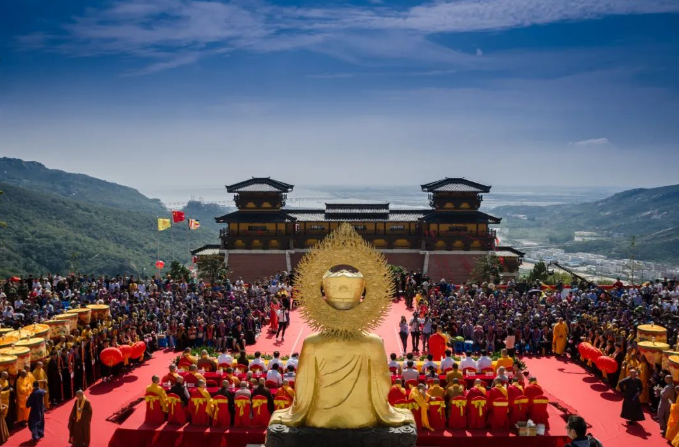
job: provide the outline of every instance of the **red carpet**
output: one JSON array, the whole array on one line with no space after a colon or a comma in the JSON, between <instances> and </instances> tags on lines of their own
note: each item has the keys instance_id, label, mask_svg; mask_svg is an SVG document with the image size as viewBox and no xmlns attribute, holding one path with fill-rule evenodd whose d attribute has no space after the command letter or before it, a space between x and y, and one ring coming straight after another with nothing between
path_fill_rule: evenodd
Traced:
<instances>
[{"instance_id":1,"label":"red carpet","mask_svg":"<svg viewBox=\"0 0 679 447\"><path fill-rule=\"evenodd\" d=\"M637 447L654 447L667 446L668 442L660 436L658 423L652 420L650 414L646 413L646 420L632 427L627 427L625 421L620 418L622 399L620 395L610 390L608 386L600 382L598 378L576 364L559 360L555 358L523 358L531 374L536 376L540 384L553 396L564 402L568 406L575 409L591 426L590 432L602 442L605 447L614 446Z\"/></svg>"}]
</instances>

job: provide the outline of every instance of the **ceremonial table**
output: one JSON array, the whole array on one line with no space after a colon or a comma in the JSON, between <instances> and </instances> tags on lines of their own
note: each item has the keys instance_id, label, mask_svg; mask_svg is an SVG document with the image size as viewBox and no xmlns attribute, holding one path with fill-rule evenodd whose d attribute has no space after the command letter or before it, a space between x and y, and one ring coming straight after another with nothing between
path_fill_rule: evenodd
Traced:
<instances>
[{"instance_id":1,"label":"ceremonial table","mask_svg":"<svg viewBox=\"0 0 679 447\"><path fill-rule=\"evenodd\" d=\"M495 374L489 375L481 374L476 375L468 375L463 377L467 389L471 388L474 384L475 380L479 379L487 385L485 386L491 386L493 381L498 376ZM438 377L440 382L442 386L446 384L446 375L441 373ZM391 375L392 384L398 379L402 379L402 376L398 375ZM426 375L420 375L418 379L420 383L426 383ZM513 376L508 375L510 382L512 377Z\"/></svg>"}]
</instances>

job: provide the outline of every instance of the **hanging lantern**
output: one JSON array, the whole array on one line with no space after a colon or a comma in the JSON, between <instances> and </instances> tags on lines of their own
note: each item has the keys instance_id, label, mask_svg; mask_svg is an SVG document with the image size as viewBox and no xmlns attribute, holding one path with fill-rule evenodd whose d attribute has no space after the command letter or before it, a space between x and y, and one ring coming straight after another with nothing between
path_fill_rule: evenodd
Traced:
<instances>
[{"instance_id":1,"label":"hanging lantern","mask_svg":"<svg viewBox=\"0 0 679 447\"><path fill-rule=\"evenodd\" d=\"M131 358L140 359L141 359L145 352L146 348L146 346L144 342L140 341L132 345L132 353Z\"/></svg>"},{"instance_id":2,"label":"hanging lantern","mask_svg":"<svg viewBox=\"0 0 679 447\"><path fill-rule=\"evenodd\" d=\"M22 279L16 276L14 276L10 278L10 281L13 282L20 282L21 280Z\"/></svg>"},{"instance_id":3,"label":"hanging lantern","mask_svg":"<svg viewBox=\"0 0 679 447\"><path fill-rule=\"evenodd\" d=\"M159 270L160 270L164 268L165 264L162 260L158 260L157 262L156 260L155 267Z\"/></svg>"},{"instance_id":4,"label":"hanging lantern","mask_svg":"<svg viewBox=\"0 0 679 447\"><path fill-rule=\"evenodd\" d=\"M598 369L601 370L606 379L608 373L609 374L616 372L618 368L617 362L612 358L608 356L604 356L602 355L595 360L595 363Z\"/></svg>"},{"instance_id":5,"label":"hanging lantern","mask_svg":"<svg viewBox=\"0 0 679 447\"><path fill-rule=\"evenodd\" d=\"M122 352L117 348L110 347L101 351L100 355L100 359L105 366L111 367L116 365L122 362L124 358Z\"/></svg>"},{"instance_id":6,"label":"hanging lantern","mask_svg":"<svg viewBox=\"0 0 679 447\"><path fill-rule=\"evenodd\" d=\"M125 363L126 365L128 361L132 354L132 347L128 345L121 345L120 344L119 349L122 354Z\"/></svg>"},{"instance_id":7,"label":"hanging lantern","mask_svg":"<svg viewBox=\"0 0 679 447\"><path fill-rule=\"evenodd\" d=\"M586 354L589 349L593 347L592 346L591 344L587 342L581 342L578 346L578 351L580 355L580 360L583 361L587 358Z\"/></svg>"}]
</instances>

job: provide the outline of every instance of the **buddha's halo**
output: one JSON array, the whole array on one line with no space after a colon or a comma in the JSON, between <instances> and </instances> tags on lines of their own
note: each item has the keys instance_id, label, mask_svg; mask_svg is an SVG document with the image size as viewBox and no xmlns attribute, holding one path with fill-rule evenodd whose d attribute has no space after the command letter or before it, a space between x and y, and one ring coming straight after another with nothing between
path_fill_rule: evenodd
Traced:
<instances>
[{"instance_id":1,"label":"buddha's halo","mask_svg":"<svg viewBox=\"0 0 679 447\"><path fill-rule=\"evenodd\" d=\"M296 293L295 297L301 304L300 312L303 318L314 330L319 331L328 336L342 338L351 338L373 330L380 325L389 310L392 300L394 284L386 259L356 232L350 224L344 223L308 252L297 266L295 285ZM320 292L324 274L333 267L340 265L351 265L364 275L366 292L362 303L350 309L343 310L334 308L326 303Z\"/></svg>"}]
</instances>

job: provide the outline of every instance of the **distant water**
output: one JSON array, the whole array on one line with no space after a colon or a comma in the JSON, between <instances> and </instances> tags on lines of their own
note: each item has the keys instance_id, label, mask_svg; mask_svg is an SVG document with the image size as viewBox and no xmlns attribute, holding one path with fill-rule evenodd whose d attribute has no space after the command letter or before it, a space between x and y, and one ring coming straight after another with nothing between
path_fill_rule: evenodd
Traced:
<instances>
[{"instance_id":1,"label":"distant water","mask_svg":"<svg viewBox=\"0 0 679 447\"><path fill-rule=\"evenodd\" d=\"M389 202L392 208L428 208L428 195L416 186L353 187L339 186L313 186L296 186L293 192L288 195L288 207L307 208L323 208L326 202ZM600 200L624 189L622 188L572 187L526 187L516 186L506 187L499 185L492 188L490 193L483 195L482 209L489 210L499 206L510 205L532 205L539 206L576 203ZM181 203L191 199L219 203L229 206L233 206L232 195L227 193L224 187L212 188L189 188L177 190L144 191L151 197L160 198L163 203Z\"/></svg>"}]
</instances>

